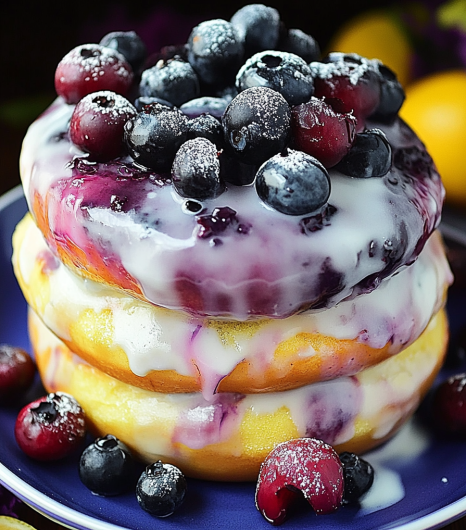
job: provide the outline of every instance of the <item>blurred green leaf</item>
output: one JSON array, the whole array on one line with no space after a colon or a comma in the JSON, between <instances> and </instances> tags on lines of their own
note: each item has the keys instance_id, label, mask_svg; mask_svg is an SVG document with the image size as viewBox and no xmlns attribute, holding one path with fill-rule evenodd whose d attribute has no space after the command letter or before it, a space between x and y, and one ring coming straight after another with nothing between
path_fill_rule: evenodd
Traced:
<instances>
[{"instance_id":1,"label":"blurred green leaf","mask_svg":"<svg viewBox=\"0 0 466 530\"><path fill-rule=\"evenodd\" d=\"M14 128L23 128L28 125L33 121L50 105L54 98L49 94L41 94L39 95L19 98L3 102L0 105L0 121Z\"/></svg>"}]
</instances>

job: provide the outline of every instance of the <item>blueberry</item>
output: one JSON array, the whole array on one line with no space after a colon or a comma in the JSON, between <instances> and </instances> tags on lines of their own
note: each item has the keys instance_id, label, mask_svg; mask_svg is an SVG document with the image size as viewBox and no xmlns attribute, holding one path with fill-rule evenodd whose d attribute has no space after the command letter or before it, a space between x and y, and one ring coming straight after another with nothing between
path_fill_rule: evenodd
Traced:
<instances>
[{"instance_id":1,"label":"blueberry","mask_svg":"<svg viewBox=\"0 0 466 530\"><path fill-rule=\"evenodd\" d=\"M378 129L372 129L365 132L357 134L353 144L349 152L334 168L348 176L358 178L382 177L388 172L391 166L392 154L390 145L384 133Z\"/></svg>"},{"instance_id":2,"label":"blueberry","mask_svg":"<svg viewBox=\"0 0 466 530\"><path fill-rule=\"evenodd\" d=\"M136 487L136 493L137 499L140 505L144 510L157 517L165 517L171 515L174 511L178 509L183 502L187 491L187 483L185 478L181 471L175 466L158 461L153 464L147 466L145 471L141 474Z\"/></svg>"},{"instance_id":3,"label":"blueberry","mask_svg":"<svg viewBox=\"0 0 466 530\"><path fill-rule=\"evenodd\" d=\"M147 54L146 48L143 42L137 34L133 31L124 32L122 31L116 31L108 34L103 37L99 44L116 50L123 55L130 65L134 72L138 72L143 65Z\"/></svg>"},{"instance_id":4,"label":"blueberry","mask_svg":"<svg viewBox=\"0 0 466 530\"><path fill-rule=\"evenodd\" d=\"M280 18L279 13L276 9L260 4L251 4L243 7L236 12L232 17L230 21L238 32L245 45L245 53L249 56L257 52L269 49L274 49L278 43L280 28Z\"/></svg>"},{"instance_id":5,"label":"blueberry","mask_svg":"<svg viewBox=\"0 0 466 530\"><path fill-rule=\"evenodd\" d=\"M252 87L268 87L282 94L288 103L292 106L300 104L309 100L314 92L313 76L310 68L306 62L300 57L292 53L276 51L265 51L256 54L246 61L237 74L236 82L236 86L239 92Z\"/></svg>"},{"instance_id":6,"label":"blueberry","mask_svg":"<svg viewBox=\"0 0 466 530\"><path fill-rule=\"evenodd\" d=\"M328 174L325 168L316 158L300 151L288 150L286 154L276 155L262 165L257 172L255 186L259 196L263 202L279 212L289 215L304 215L314 212L326 204L330 193L330 182Z\"/></svg>"},{"instance_id":7,"label":"blueberry","mask_svg":"<svg viewBox=\"0 0 466 530\"><path fill-rule=\"evenodd\" d=\"M223 186L220 179L220 166L218 158L216 146L210 141L205 138L199 137L185 142L179 149L174 160L172 170L172 179L173 185L180 196L193 199L204 200L216 197L223 191Z\"/></svg>"},{"instance_id":8,"label":"blueberry","mask_svg":"<svg viewBox=\"0 0 466 530\"><path fill-rule=\"evenodd\" d=\"M243 44L232 24L222 19L215 19L202 22L192 30L187 43L188 51L188 59L203 84L216 86L226 86L232 82L243 59Z\"/></svg>"},{"instance_id":9,"label":"blueberry","mask_svg":"<svg viewBox=\"0 0 466 530\"><path fill-rule=\"evenodd\" d=\"M298 55L308 63L319 60L321 53L320 48L316 40L312 36L305 33L299 29L289 29L280 40L278 47L278 49Z\"/></svg>"},{"instance_id":10,"label":"blueberry","mask_svg":"<svg viewBox=\"0 0 466 530\"><path fill-rule=\"evenodd\" d=\"M343 468L344 480L344 494L343 499L344 503L351 503L356 502L369 490L373 483L374 477L374 470L370 463L353 453L345 452L340 455L340 460Z\"/></svg>"},{"instance_id":11,"label":"blueberry","mask_svg":"<svg viewBox=\"0 0 466 530\"><path fill-rule=\"evenodd\" d=\"M389 122L395 118L405 99L405 93L401 84L398 80L395 73L389 68L378 61L374 60L372 62L379 75L381 91L380 96L380 101L378 106L370 117L372 119L384 122Z\"/></svg>"},{"instance_id":12,"label":"blueberry","mask_svg":"<svg viewBox=\"0 0 466 530\"><path fill-rule=\"evenodd\" d=\"M133 486L134 460L129 450L122 442L112 435L108 435L104 437L99 438L85 449L81 456L79 464L79 476L84 485L94 493L105 496L112 496L120 494L128 490Z\"/></svg>"},{"instance_id":13,"label":"blueberry","mask_svg":"<svg viewBox=\"0 0 466 530\"><path fill-rule=\"evenodd\" d=\"M154 66L142 72L139 88L140 95L146 97L155 97L170 101L174 106L179 106L192 99L198 97L200 91L198 78L191 65L178 57L176 57L166 61L162 60L158 61Z\"/></svg>"},{"instance_id":14,"label":"blueberry","mask_svg":"<svg viewBox=\"0 0 466 530\"><path fill-rule=\"evenodd\" d=\"M269 88L263 87L254 87L245 90L236 96L227 107L222 120L226 145L242 163L259 165L272 156L282 151L289 141L291 133L291 112L288 104L281 94Z\"/></svg>"},{"instance_id":15,"label":"blueberry","mask_svg":"<svg viewBox=\"0 0 466 530\"><path fill-rule=\"evenodd\" d=\"M180 106L180 110L190 118L194 118L206 113L220 119L223 115L226 108L231 99L208 96L203 96L189 101Z\"/></svg>"},{"instance_id":16,"label":"blueberry","mask_svg":"<svg viewBox=\"0 0 466 530\"><path fill-rule=\"evenodd\" d=\"M218 150L220 150L224 143L222 125L218 119L209 114L204 114L188 121L188 139L192 139L200 137L205 138L209 140L216 145Z\"/></svg>"},{"instance_id":17,"label":"blueberry","mask_svg":"<svg viewBox=\"0 0 466 530\"><path fill-rule=\"evenodd\" d=\"M161 98L155 97L151 97L139 96L135 101L134 105L137 111L140 112L143 110L144 106L149 105L154 103L158 103L165 106L169 107L173 107L173 104L170 102Z\"/></svg>"},{"instance_id":18,"label":"blueberry","mask_svg":"<svg viewBox=\"0 0 466 530\"><path fill-rule=\"evenodd\" d=\"M255 178L257 167L256 165L251 165L240 162L239 160L223 151L219 156L220 166L220 175L223 181L230 183L237 186L242 186L252 184Z\"/></svg>"},{"instance_id":19,"label":"blueberry","mask_svg":"<svg viewBox=\"0 0 466 530\"><path fill-rule=\"evenodd\" d=\"M172 108L156 103L144 106L143 110L125 123L125 139L129 152L138 165L161 172L166 172L170 170L177 150L187 138L188 118L176 108Z\"/></svg>"}]
</instances>

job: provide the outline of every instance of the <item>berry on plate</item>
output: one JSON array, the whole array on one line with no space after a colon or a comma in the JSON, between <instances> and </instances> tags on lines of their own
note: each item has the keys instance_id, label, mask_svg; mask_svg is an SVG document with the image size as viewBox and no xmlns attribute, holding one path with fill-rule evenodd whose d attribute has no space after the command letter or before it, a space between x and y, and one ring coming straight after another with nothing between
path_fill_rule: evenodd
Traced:
<instances>
[{"instance_id":1,"label":"berry on plate","mask_svg":"<svg viewBox=\"0 0 466 530\"><path fill-rule=\"evenodd\" d=\"M0 404L13 404L32 384L36 370L34 362L27 352L20 348L2 344L0 347Z\"/></svg>"},{"instance_id":2,"label":"berry on plate","mask_svg":"<svg viewBox=\"0 0 466 530\"><path fill-rule=\"evenodd\" d=\"M460 373L450 377L442 383L438 387L434 394L432 408L432 415L435 426L444 434L456 434L462 436L466 436L466 373Z\"/></svg>"},{"instance_id":3,"label":"berry on plate","mask_svg":"<svg viewBox=\"0 0 466 530\"><path fill-rule=\"evenodd\" d=\"M275 525L283 523L287 517L289 508L300 492L309 503L317 514L328 514L338 509L342 502L344 487L343 469L338 455L332 447L320 440L309 438L301 438L281 443L268 455L261 467L256 488L256 506L266 520Z\"/></svg>"},{"instance_id":4,"label":"berry on plate","mask_svg":"<svg viewBox=\"0 0 466 530\"><path fill-rule=\"evenodd\" d=\"M345 452L339 455L343 467L344 481L344 493L343 500L344 504L358 502L361 497L371 488L374 480L374 470L371 464L362 458L355 454L350 452Z\"/></svg>"},{"instance_id":5,"label":"berry on plate","mask_svg":"<svg viewBox=\"0 0 466 530\"><path fill-rule=\"evenodd\" d=\"M83 442L86 432L86 425L84 413L77 401L71 396L65 393L57 392L40 398L27 405L20 411L15 424L15 437L20 448L29 456L35 459L45 461L61 459L73 452Z\"/></svg>"}]
</instances>

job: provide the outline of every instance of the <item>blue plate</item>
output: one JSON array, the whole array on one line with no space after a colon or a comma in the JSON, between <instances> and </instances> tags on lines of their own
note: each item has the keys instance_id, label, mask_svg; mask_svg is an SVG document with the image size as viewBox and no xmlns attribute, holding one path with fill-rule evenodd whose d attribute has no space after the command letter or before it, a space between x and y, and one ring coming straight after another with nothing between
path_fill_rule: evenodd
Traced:
<instances>
[{"instance_id":1,"label":"blue plate","mask_svg":"<svg viewBox=\"0 0 466 530\"><path fill-rule=\"evenodd\" d=\"M13 432L14 424L20 404L14 408L0 408L0 483L41 513L71 528L97 530L115 529L146 530L157 528L178 529L214 528L269 529L271 525L265 521L256 509L254 503L255 484L249 483L216 483L189 479L187 500L177 513L167 519L155 519L141 509L133 493L111 498L105 498L94 495L81 484L78 475L78 456L55 463L38 463L25 456L16 445ZM343 527L347 530L378 530L387 529L420 530L441 526L466 513L466 462L464 458L464 442L436 438L423 423L422 414L418 414L393 440L365 456L376 468L376 482L360 507L343 507L333 515L317 516L306 506L300 506L283 527L289 530L306 528L311 525L317 530L329 530ZM26 324L26 304L14 278L10 261L11 251L11 236L15 225L28 209L20 188L15 188L0 199L0 291L2 295L0 326L0 342L29 348ZM466 312L454 309L464 307L465 293L452 291L449 303L452 327L456 329L466 325ZM38 381L30 397L43 391Z\"/></svg>"}]
</instances>

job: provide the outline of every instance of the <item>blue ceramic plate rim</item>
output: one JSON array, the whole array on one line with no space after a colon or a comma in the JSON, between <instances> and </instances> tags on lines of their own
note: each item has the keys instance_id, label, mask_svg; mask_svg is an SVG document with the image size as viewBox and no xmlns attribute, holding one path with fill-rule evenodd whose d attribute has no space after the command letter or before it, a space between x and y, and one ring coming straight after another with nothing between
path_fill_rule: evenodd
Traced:
<instances>
[{"instance_id":1,"label":"blue ceramic plate rim","mask_svg":"<svg viewBox=\"0 0 466 530\"><path fill-rule=\"evenodd\" d=\"M254 507L254 485L245 483L236 484L189 481L190 499L177 514L164 520L154 519L139 508L133 494L112 498L104 498L93 495L81 485L77 473L77 458L64 464L48 465L33 462L20 452L15 443L12 428L17 411L0 408L0 429L2 441L0 448L0 483L36 510L66 526L81 530L143 530L167 526L171 529L194 528L270 528ZM421 530L440 527L462 516L466 511L466 464L461 457L465 442L440 439L429 435L427 448L409 460L390 457L390 443L372 454L401 476L405 490L405 496L397 503L363 516L357 507L351 508L346 507L331 515L317 517L310 511L300 510L284 524L288 530L303 528L311 524L319 530L335 529L342 526L350 530L378 529ZM15 344L29 348L26 334L25 311L26 305L14 278L9 260L11 249L10 237L14 226L27 209L22 189L18 186L0 198L0 221L2 250L0 257L1 289L13 289L5 314L1 314L0 342L18 340ZM465 295L460 293L457 302L463 301ZM414 422L422 427L422 417ZM457 326L459 322L452 322L452 326ZM68 493L67 487L75 488Z\"/></svg>"}]
</instances>

